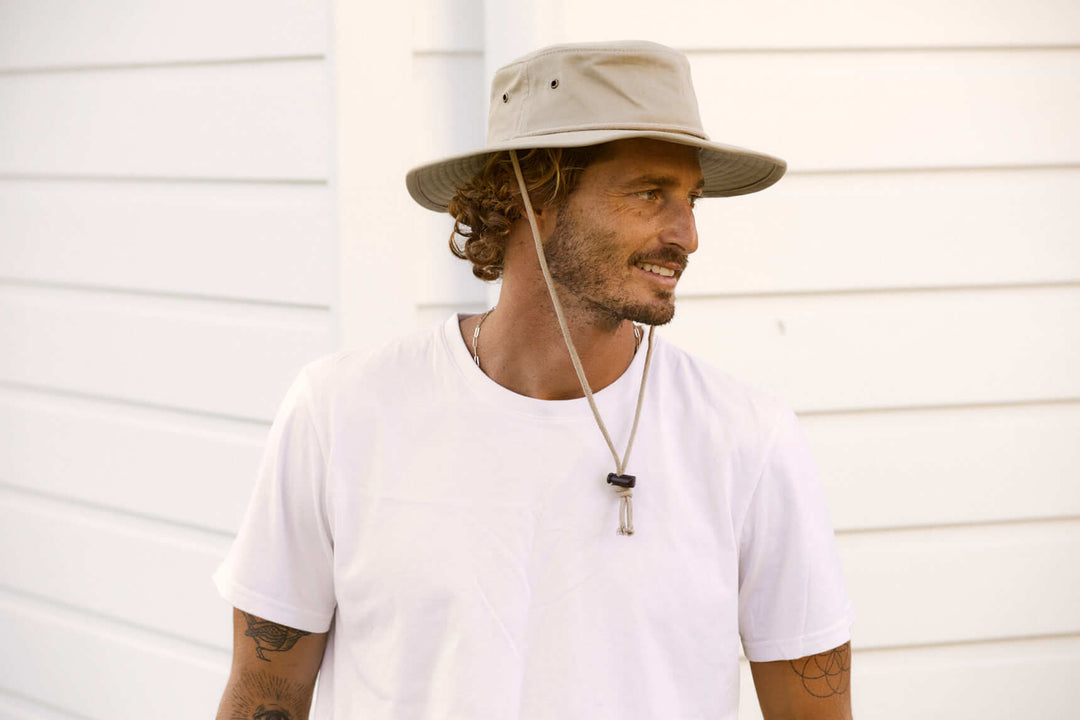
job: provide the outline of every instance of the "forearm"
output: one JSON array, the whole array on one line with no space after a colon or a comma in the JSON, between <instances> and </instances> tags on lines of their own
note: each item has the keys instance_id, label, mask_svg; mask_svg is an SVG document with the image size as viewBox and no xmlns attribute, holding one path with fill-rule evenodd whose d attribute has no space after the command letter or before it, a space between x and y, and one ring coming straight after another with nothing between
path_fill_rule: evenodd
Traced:
<instances>
[{"instance_id":1,"label":"forearm","mask_svg":"<svg viewBox=\"0 0 1080 720\"><path fill-rule=\"evenodd\" d=\"M314 685L297 682L265 670L247 670L233 675L228 683L216 716L217 720L306 720L309 714Z\"/></svg>"}]
</instances>

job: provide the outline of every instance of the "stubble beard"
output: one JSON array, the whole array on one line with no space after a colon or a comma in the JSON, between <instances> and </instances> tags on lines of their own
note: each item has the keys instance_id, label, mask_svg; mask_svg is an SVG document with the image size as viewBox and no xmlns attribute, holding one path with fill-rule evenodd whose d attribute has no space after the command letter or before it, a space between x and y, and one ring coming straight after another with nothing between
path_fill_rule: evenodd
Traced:
<instances>
[{"instance_id":1,"label":"stubble beard","mask_svg":"<svg viewBox=\"0 0 1080 720\"><path fill-rule=\"evenodd\" d=\"M616 233L612 231L584 230L568 206L563 206L552 234L544 244L544 254L563 306L572 305L592 323L614 331L626 320L647 325L664 325L672 320L675 312L674 294L670 291L657 292L655 296L661 303L646 303L636 302L618 291L620 284L632 274L635 257L626 262L619 253ZM685 264L685 256L680 255L678 262ZM624 271L623 277L616 276L619 271Z\"/></svg>"}]
</instances>

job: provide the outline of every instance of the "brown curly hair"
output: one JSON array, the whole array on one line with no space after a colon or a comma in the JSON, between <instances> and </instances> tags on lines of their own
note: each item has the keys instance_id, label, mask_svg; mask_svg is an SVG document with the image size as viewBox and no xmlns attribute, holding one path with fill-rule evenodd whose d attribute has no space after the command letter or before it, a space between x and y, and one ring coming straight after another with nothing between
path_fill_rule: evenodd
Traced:
<instances>
[{"instance_id":1,"label":"brown curly hair","mask_svg":"<svg viewBox=\"0 0 1080 720\"><path fill-rule=\"evenodd\" d=\"M473 264L472 273L484 281L497 280L502 274L506 244L511 228L525 213L509 152L504 151L492 155L476 178L458 189L448 206L448 211L455 220L449 240L450 251L457 257L468 260ZM577 148L547 148L518 151L518 159L533 208L562 204L575 188L582 171L599 157L601 145Z\"/></svg>"}]
</instances>

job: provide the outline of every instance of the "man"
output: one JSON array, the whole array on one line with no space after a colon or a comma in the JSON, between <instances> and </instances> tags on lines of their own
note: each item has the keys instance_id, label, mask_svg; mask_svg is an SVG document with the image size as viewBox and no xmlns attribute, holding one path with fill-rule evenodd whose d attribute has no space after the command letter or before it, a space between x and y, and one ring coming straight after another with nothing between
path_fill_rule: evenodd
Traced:
<instances>
[{"instance_id":1,"label":"man","mask_svg":"<svg viewBox=\"0 0 1080 720\"><path fill-rule=\"evenodd\" d=\"M234 667L218 718L305 718L317 674L319 719L736 718L740 641L749 660L766 720L849 718L850 616L825 506L802 434L792 411L652 336L674 314L674 288L698 242L693 207L699 198L755 192L779 180L786 166L773 157L710 142L701 128L686 58L650 42L548 47L500 70L494 79L488 145L480 151L416 168L406 182L419 204L455 216L451 245L481 279L503 278L498 307L476 316L453 316L442 328L401 340L368 358L343 352L305 367L287 396L273 428L248 517L216 581L235 609Z\"/></svg>"}]
</instances>

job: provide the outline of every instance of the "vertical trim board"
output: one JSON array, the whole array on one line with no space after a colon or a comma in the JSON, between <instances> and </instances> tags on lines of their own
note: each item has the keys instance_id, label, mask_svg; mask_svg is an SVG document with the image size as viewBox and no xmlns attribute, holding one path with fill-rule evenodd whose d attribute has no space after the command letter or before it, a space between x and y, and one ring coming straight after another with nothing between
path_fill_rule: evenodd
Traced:
<instances>
[{"instance_id":1,"label":"vertical trim board","mask_svg":"<svg viewBox=\"0 0 1080 720\"><path fill-rule=\"evenodd\" d=\"M415 323L415 291L420 281L408 267L413 253L415 206L405 189L404 177L410 165L406 149L428 130L418 126L419 103L412 84L412 6L407 3L390 3L380 6L378 23L373 23L370 9L350 0L334 0L333 11L332 92L336 101L332 114L335 144L332 184L337 197L339 346L351 349L376 348ZM440 108L440 118L451 114Z\"/></svg>"},{"instance_id":2,"label":"vertical trim board","mask_svg":"<svg viewBox=\"0 0 1080 720\"><path fill-rule=\"evenodd\" d=\"M484 49L484 0L419 0L413 13L412 46L414 53L482 53Z\"/></svg>"}]
</instances>

